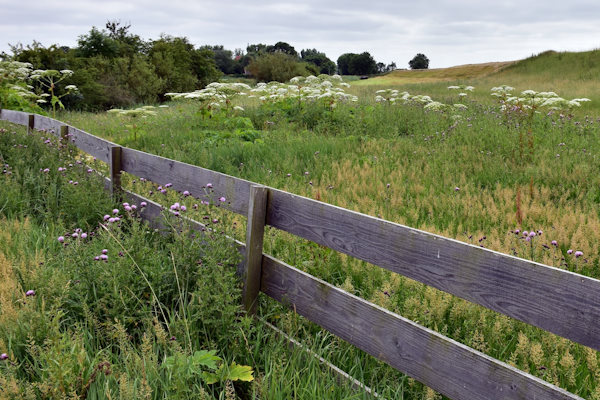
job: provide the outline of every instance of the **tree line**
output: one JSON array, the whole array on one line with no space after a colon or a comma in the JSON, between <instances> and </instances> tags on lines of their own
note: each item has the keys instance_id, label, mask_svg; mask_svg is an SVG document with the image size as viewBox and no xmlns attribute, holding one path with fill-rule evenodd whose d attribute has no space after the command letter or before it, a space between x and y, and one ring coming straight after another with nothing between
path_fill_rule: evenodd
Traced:
<instances>
[{"instance_id":1,"label":"tree line","mask_svg":"<svg viewBox=\"0 0 600 400\"><path fill-rule=\"evenodd\" d=\"M117 21L108 21L103 29L93 27L88 33L80 35L74 48L56 44L46 47L35 41L29 45L11 45L12 56L5 53L0 55L2 59L31 63L34 69L73 70L74 74L60 84L64 87L75 84L79 90L65 96L62 100L66 107L87 110L99 110L114 107L125 107L138 103L150 103L163 100L164 93L192 91L218 79L224 74L252 77L258 81L286 81L295 76L314 74L368 75L386 72L396 69L396 63L385 64L377 61L367 52L359 54L347 53L340 56L336 63L316 49L304 49L299 52L291 45L281 41L272 45L262 44L250 44L244 49L229 50L220 45L195 47L186 37L175 37L163 34L157 40L145 40L130 31L131 26ZM57 87L58 92L64 89Z\"/></svg>"}]
</instances>

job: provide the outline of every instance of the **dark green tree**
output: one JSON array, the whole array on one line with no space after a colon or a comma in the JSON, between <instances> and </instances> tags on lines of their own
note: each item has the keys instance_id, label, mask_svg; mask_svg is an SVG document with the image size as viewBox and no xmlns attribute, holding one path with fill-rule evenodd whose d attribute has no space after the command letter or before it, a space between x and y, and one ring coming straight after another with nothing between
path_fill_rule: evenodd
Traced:
<instances>
[{"instance_id":1,"label":"dark green tree","mask_svg":"<svg viewBox=\"0 0 600 400\"><path fill-rule=\"evenodd\" d=\"M317 51L316 49L305 49L301 51L301 59L306 62L313 64L317 67L320 74L328 74L330 75L336 73L336 64L325 55L325 53Z\"/></svg>"},{"instance_id":2,"label":"dark green tree","mask_svg":"<svg viewBox=\"0 0 600 400\"><path fill-rule=\"evenodd\" d=\"M429 60L424 54L420 53L418 53L413 59L409 61L409 67L414 70L415 69L428 69L429 65Z\"/></svg>"}]
</instances>

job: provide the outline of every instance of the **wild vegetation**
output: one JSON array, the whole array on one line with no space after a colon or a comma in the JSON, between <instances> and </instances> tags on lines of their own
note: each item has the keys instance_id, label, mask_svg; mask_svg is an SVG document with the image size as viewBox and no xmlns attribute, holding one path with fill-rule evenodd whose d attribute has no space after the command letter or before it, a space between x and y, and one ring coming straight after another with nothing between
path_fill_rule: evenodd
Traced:
<instances>
[{"instance_id":1,"label":"wild vegetation","mask_svg":"<svg viewBox=\"0 0 600 400\"><path fill-rule=\"evenodd\" d=\"M586 73L581 63L592 65L599 51L579 55L547 53L471 79L436 77L437 82L395 85L383 78L348 84L336 77L299 78L287 84L249 86L222 82L194 92L173 93L169 106L131 114L58 112L59 119L120 144L201 166L459 240L600 279L599 151L600 115L595 85L580 84L575 77ZM171 258L190 259L195 247L179 246L188 236L142 237L143 225L127 216L125 226L99 230L90 247L76 245L78 239L70 238L66 248L53 239L44 253L44 265L32 271L62 271L67 277L89 267L102 277L103 261L92 261L105 247L110 261L119 260L119 279L142 300L151 286L161 296L157 302L151 292L133 320L118 322L132 338L128 353L109 341L114 335L85 346L104 355L121 372L100 378L91 385L118 393L123 377L138 391L148 375L133 360L145 360L144 339L159 343L155 326L177 330L178 350L153 343L155 376L162 376L182 353L191 361L195 351L216 350L224 365L247 365L253 369L254 383L233 383L234 397L284 398L292 393L299 398L349 398L366 396L324 379L316 366L307 367L284 349L283 343L265 332L262 325L242 317L231 298L217 292L234 293L235 280L219 283L215 294L194 271L179 271ZM600 359L597 352L405 278L272 229L265 236L265 251L322 279L585 398L600 399ZM383 365L263 297L259 314L314 347L319 353L387 398L436 399L442 396ZM35 303L64 312L52 337L73 336L64 321L77 321L85 330L116 329L113 314L103 324L86 320L97 314L123 313L124 309L110 310L91 296L88 315L74 307L68 296L83 296L81 287L43 292L44 277L61 275L42 272L35 285L17 278L33 259L5 251L12 290L27 300L26 290L36 290ZM32 238L41 236L36 229L55 229L46 235L55 238L79 227L88 233L115 204L84 205L95 217L86 221L64 219L60 229L48 222L58 219L29 216L29 206L7 213L7 225L29 223ZM40 377L45 367L34 367L29 338L23 333L18 341L0 335L0 347L15 363L1 371L23 389ZM177 203L199 219L210 215L202 211L194 215L194 200L125 176L125 185L167 206ZM193 299L209 298L208 309L229 303L233 310L208 337L201 327L216 318L194 309ZM228 233L243 239L244 221L215 209L215 217ZM163 287L157 272L174 275L189 277L189 305L177 287ZM147 267L149 280L131 285L127 279L141 279L128 255L118 259L121 243L134 258L157 257L136 264ZM2 157L18 157L48 148L30 143L14 151L9 136ZM209 279L217 279L219 258L233 257L218 240L206 254L215 254ZM198 386L210 396L227 396L228 380L211 385L199 377ZM33 160L33 177L62 179L56 168L66 161L49 166L49 174L37 173L46 164ZM0 204L22 204L27 192L15 187ZM89 187L68 185L64 186L87 197L106 198ZM154 381L151 392L155 399L167 390ZM544 81L535 77L542 65L550 65ZM576 66L562 74L561 59ZM89 264L72 266L65 260L89 260ZM88 379L98 362L88 362ZM18 324L2 323L0 333ZM21 343L17 354L12 353L12 343ZM85 288L94 281L77 278ZM73 218L77 211L68 211L63 218ZM119 295L107 289L106 299ZM21 366L15 359L32 360ZM4 161L15 172L14 161ZM31 187L46 188L42 181ZM120 358L110 354L129 354Z\"/></svg>"}]
</instances>

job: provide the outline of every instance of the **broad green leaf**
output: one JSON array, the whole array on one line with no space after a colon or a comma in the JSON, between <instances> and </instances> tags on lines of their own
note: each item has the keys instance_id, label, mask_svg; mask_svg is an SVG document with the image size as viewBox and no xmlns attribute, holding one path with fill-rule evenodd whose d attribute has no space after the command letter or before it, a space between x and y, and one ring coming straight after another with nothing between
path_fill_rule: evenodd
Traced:
<instances>
[{"instance_id":1,"label":"broad green leaf","mask_svg":"<svg viewBox=\"0 0 600 400\"><path fill-rule=\"evenodd\" d=\"M215 355L217 351L213 350L210 351L202 350L200 351L196 351L192 357L192 365L196 368L203 366L213 370L217 369L217 362L221 361L221 358Z\"/></svg>"},{"instance_id":2,"label":"broad green leaf","mask_svg":"<svg viewBox=\"0 0 600 400\"><path fill-rule=\"evenodd\" d=\"M239 365L234 362L229 366L229 371L227 375L226 379L233 381L239 380L248 382L254 380L253 373L251 366Z\"/></svg>"}]
</instances>

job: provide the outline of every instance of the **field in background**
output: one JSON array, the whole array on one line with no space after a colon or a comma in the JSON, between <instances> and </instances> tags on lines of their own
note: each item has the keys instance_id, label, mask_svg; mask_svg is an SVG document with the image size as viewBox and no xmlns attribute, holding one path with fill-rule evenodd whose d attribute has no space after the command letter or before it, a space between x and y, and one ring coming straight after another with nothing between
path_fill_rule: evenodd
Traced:
<instances>
[{"instance_id":1,"label":"field in background","mask_svg":"<svg viewBox=\"0 0 600 400\"><path fill-rule=\"evenodd\" d=\"M596 60L600 61L600 51L581 53L547 53L512 64L469 66L427 71L399 71L379 78L353 81L349 91L359 96L358 104L340 104L331 110L320 105L260 105L252 99L239 100L245 111L201 115L197 102L170 103L168 108L138 122L136 135L132 135L130 121L109 114L61 113L60 118L77 127L129 147L194 164L452 238L600 278L600 175L600 92ZM589 399L600 400L600 363L598 353L405 278L390 273L270 228L265 239L265 250L299 268L468 345ZM519 130L506 120L489 88L506 83L519 89L552 90L565 97L587 97L593 100L571 115L538 115L531 123L531 147L525 146L525 155L519 156ZM322 341L322 355L354 374L388 398L436 399L441 397L345 345L340 339L328 337ZM422 107L374 103L376 89L391 88L427 95L446 103L462 102L469 107L457 123L448 114L424 111ZM313 343L318 328L283 311L270 317L285 330ZM453 84L475 85L475 90L462 100L446 87ZM156 189L125 179L126 183L168 205ZM528 243L518 230L537 231L537 236ZM569 249L583 251L582 258L567 253ZM244 225L238 224L236 234L243 238ZM520 223L517 217L517 203L524 220Z\"/></svg>"}]
</instances>

